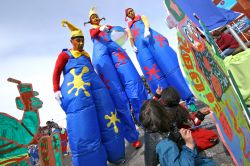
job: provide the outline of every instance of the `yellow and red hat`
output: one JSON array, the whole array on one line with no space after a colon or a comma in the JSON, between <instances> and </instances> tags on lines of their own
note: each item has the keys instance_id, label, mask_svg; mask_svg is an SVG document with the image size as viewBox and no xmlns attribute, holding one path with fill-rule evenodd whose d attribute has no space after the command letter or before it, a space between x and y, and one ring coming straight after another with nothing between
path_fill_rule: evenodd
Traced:
<instances>
[{"instance_id":1,"label":"yellow and red hat","mask_svg":"<svg viewBox=\"0 0 250 166\"><path fill-rule=\"evenodd\" d=\"M96 7L92 7L89 12L89 20L90 18L93 14L95 14L97 15Z\"/></svg>"},{"instance_id":2,"label":"yellow and red hat","mask_svg":"<svg viewBox=\"0 0 250 166\"><path fill-rule=\"evenodd\" d=\"M61 23L63 27L66 27L66 24L69 29L70 29L71 33L70 34L71 38L78 37L84 37L83 33L82 33L81 29L78 28L71 23L66 20L62 20Z\"/></svg>"}]
</instances>

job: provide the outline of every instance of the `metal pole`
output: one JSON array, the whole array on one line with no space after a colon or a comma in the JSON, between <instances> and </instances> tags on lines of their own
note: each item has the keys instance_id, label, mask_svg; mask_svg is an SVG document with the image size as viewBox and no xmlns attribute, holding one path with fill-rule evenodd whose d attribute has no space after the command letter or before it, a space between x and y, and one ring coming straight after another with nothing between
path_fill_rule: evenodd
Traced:
<instances>
[{"instance_id":1,"label":"metal pole","mask_svg":"<svg viewBox=\"0 0 250 166\"><path fill-rule=\"evenodd\" d=\"M234 30L230 25L226 25L226 26L230 32L234 37L242 48L245 50L249 49L247 47L237 34Z\"/></svg>"}]
</instances>

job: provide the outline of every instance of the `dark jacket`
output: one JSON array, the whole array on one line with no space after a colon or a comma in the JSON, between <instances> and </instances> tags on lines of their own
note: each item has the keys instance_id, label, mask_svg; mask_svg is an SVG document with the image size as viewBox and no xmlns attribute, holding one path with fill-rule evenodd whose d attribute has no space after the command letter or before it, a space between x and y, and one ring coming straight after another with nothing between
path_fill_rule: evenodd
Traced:
<instances>
[{"instance_id":1,"label":"dark jacket","mask_svg":"<svg viewBox=\"0 0 250 166\"><path fill-rule=\"evenodd\" d=\"M154 133L145 131L144 137L145 147L144 156L145 166L157 166L159 163L159 161L157 157L156 150L156 146L162 139L161 135L158 133Z\"/></svg>"}]
</instances>

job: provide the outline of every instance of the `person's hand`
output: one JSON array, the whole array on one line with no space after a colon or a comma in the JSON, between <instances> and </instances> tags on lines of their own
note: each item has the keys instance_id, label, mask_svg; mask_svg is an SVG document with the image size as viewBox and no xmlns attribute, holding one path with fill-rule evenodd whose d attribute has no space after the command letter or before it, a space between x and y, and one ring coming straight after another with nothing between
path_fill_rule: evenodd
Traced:
<instances>
[{"instance_id":1,"label":"person's hand","mask_svg":"<svg viewBox=\"0 0 250 166\"><path fill-rule=\"evenodd\" d=\"M162 91L163 91L162 87L160 87L159 83L158 86L156 90L156 94L161 95Z\"/></svg>"},{"instance_id":2,"label":"person's hand","mask_svg":"<svg viewBox=\"0 0 250 166\"><path fill-rule=\"evenodd\" d=\"M209 107L205 107L199 110L202 114L207 115L211 112L211 109Z\"/></svg>"},{"instance_id":3,"label":"person's hand","mask_svg":"<svg viewBox=\"0 0 250 166\"><path fill-rule=\"evenodd\" d=\"M132 46L132 50L136 53L138 52L138 50L136 46Z\"/></svg>"},{"instance_id":4,"label":"person's hand","mask_svg":"<svg viewBox=\"0 0 250 166\"><path fill-rule=\"evenodd\" d=\"M144 38L148 38L150 35L151 34L149 30L145 29L144 32Z\"/></svg>"},{"instance_id":5,"label":"person's hand","mask_svg":"<svg viewBox=\"0 0 250 166\"><path fill-rule=\"evenodd\" d=\"M193 150L194 148L194 141L192 137L191 131L188 129L181 128L180 131L179 131L186 144L187 147Z\"/></svg>"},{"instance_id":6,"label":"person's hand","mask_svg":"<svg viewBox=\"0 0 250 166\"><path fill-rule=\"evenodd\" d=\"M61 105L61 101L62 95L60 90L58 91L56 91L55 94L55 98L60 105Z\"/></svg>"},{"instance_id":7,"label":"person's hand","mask_svg":"<svg viewBox=\"0 0 250 166\"><path fill-rule=\"evenodd\" d=\"M104 25L100 26L99 30L105 32L106 32L110 29L106 26L108 25Z\"/></svg>"}]
</instances>

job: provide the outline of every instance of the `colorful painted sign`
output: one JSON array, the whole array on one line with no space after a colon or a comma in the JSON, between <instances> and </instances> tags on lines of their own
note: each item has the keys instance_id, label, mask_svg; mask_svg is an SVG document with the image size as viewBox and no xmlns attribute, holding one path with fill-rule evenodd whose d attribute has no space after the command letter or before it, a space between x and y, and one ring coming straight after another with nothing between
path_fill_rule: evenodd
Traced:
<instances>
[{"instance_id":1,"label":"colorful painted sign","mask_svg":"<svg viewBox=\"0 0 250 166\"><path fill-rule=\"evenodd\" d=\"M44 136L40 138L38 146L40 162L42 166L51 166L49 165L57 166L61 166L63 165L62 154L62 150L60 138L59 133L55 132L57 133L54 133L50 136Z\"/></svg>"},{"instance_id":2,"label":"colorful painted sign","mask_svg":"<svg viewBox=\"0 0 250 166\"><path fill-rule=\"evenodd\" d=\"M40 122L39 117L38 109L42 107L42 102L39 98L35 97L38 93L32 90L32 84L22 83L21 81L10 78L8 80L9 82L18 83L17 87L21 96L16 97L16 104L17 108L23 111L23 116L21 120L19 120L7 114L0 112L0 165L20 165L24 166L26 165L30 165L28 153L28 146L33 142L38 130Z\"/></svg>"},{"instance_id":3,"label":"colorful painted sign","mask_svg":"<svg viewBox=\"0 0 250 166\"><path fill-rule=\"evenodd\" d=\"M250 20L245 16L243 17L236 22L236 23L232 25L232 27L237 33L241 33L244 32L250 28Z\"/></svg>"},{"instance_id":4,"label":"colorful painted sign","mask_svg":"<svg viewBox=\"0 0 250 166\"><path fill-rule=\"evenodd\" d=\"M250 161L250 130L249 125L243 113L244 109L240 103L238 95L235 92L230 82L226 69L220 56L216 54L218 51L216 47L212 48L210 44L202 38L196 30L195 25L190 21L186 15L175 2L174 0L165 0L166 6L174 18L179 22L177 26L177 31L179 50L178 58L179 60L180 66L188 84L193 93L197 98L210 106L213 111L212 115L221 139L232 157L236 165L247 165Z\"/></svg>"}]
</instances>

